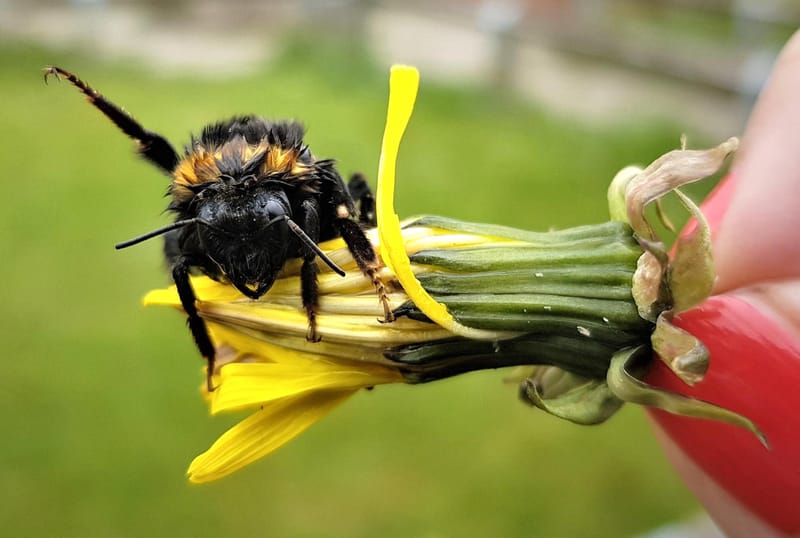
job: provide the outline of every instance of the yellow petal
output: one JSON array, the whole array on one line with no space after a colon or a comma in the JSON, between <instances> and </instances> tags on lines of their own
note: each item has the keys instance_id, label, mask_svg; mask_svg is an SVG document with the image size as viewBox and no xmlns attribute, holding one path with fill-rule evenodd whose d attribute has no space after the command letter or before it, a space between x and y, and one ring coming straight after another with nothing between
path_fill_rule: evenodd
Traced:
<instances>
[{"instance_id":1,"label":"yellow petal","mask_svg":"<svg viewBox=\"0 0 800 538\"><path fill-rule=\"evenodd\" d=\"M265 363L233 363L221 368L220 385L214 393L211 408L212 413L241 409L313 391L338 390L355 390L380 384L403 381L402 376L395 370L367 363L353 364L343 364L311 359L303 364Z\"/></svg>"},{"instance_id":2,"label":"yellow petal","mask_svg":"<svg viewBox=\"0 0 800 538\"><path fill-rule=\"evenodd\" d=\"M267 362L278 362L292 364L303 365L317 357L315 355L273 344L262 339L256 338L249 332L244 332L237 327L212 322L207 325L211 333L213 342L218 346L228 346L236 351L239 356L246 356L251 360L257 360Z\"/></svg>"},{"instance_id":3,"label":"yellow petal","mask_svg":"<svg viewBox=\"0 0 800 538\"><path fill-rule=\"evenodd\" d=\"M144 306L158 305L167 306L180 306L180 301L174 286L162 289L155 289L148 292L142 300Z\"/></svg>"},{"instance_id":4,"label":"yellow petal","mask_svg":"<svg viewBox=\"0 0 800 538\"><path fill-rule=\"evenodd\" d=\"M206 276L195 276L191 278L191 284L199 301L230 301L242 299L243 295L233 286L216 281ZM143 299L144 306L156 305L180 306L181 304L175 285L166 288L153 290L147 293Z\"/></svg>"},{"instance_id":5,"label":"yellow petal","mask_svg":"<svg viewBox=\"0 0 800 538\"><path fill-rule=\"evenodd\" d=\"M301 433L352 395L356 391L344 390L342 391L316 391L278 400L267 405L227 431L204 453L196 457L189 467L188 475L190 482L199 483L212 481L228 475L277 449Z\"/></svg>"},{"instance_id":6,"label":"yellow petal","mask_svg":"<svg viewBox=\"0 0 800 538\"><path fill-rule=\"evenodd\" d=\"M319 314L317 318L317 331L323 342L304 345L299 349L318 354L324 354L326 344L338 344L366 346L376 350L382 350L387 347L412 343L451 336L445 329L429 323L407 319L400 319L392 323L381 323L375 315L353 315ZM292 337L305 339L308 325L307 314L290 308L262 303L206 303L200 307L201 315L207 320L238 329L243 333L252 338L254 330L262 334L259 342L266 340L271 336ZM352 354L355 359L360 349L353 349ZM239 345L231 345L237 349L244 349Z\"/></svg>"},{"instance_id":7,"label":"yellow petal","mask_svg":"<svg viewBox=\"0 0 800 538\"><path fill-rule=\"evenodd\" d=\"M391 68L389 97L386 120L379 162L377 196L377 217L380 240L380 250L384 263L396 274L393 251L398 245L402 246L402 236L400 230L399 219L393 208L394 190L397 157L401 140L412 114L419 84L419 73L414 67L397 65Z\"/></svg>"},{"instance_id":8,"label":"yellow petal","mask_svg":"<svg viewBox=\"0 0 800 538\"><path fill-rule=\"evenodd\" d=\"M493 339L504 336L496 332L475 329L459 324L448 311L445 305L438 302L428 294L414 275L404 243L399 219L393 207L396 166L400 143L412 113L419 83L419 73L415 68L406 66L393 66L391 70L389 102L378 173L378 183L376 204L381 257L386 265L393 271L404 290L419 309L432 321L456 334L467 337Z\"/></svg>"}]
</instances>

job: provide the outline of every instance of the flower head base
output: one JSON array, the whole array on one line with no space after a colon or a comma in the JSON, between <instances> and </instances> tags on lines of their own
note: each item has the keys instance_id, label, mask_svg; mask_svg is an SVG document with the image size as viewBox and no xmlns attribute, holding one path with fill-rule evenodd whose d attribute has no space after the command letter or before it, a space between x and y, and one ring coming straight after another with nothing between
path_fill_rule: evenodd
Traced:
<instances>
[{"instance_id":1,"label":"flower head base","mask_svg":"<svg viewBox=\"0 0 800 538\"><path fill-rule=\"evenodd\" d=\"M654 348L665 356L668 364L689 383L701 379L709 360L700 342L670 324L672 313L694 305L708 294L713 277L708 240L698 209L679 194L701 224L693 237L679 244L672 263L644 217L643 206L688 181L713 173L736 144L732 141L706 152L673 151L644 170L627 169L616 178L609 192L612 222L544 233L428 216L400 222L393 208L394 173L400 141L412 111L419 75L412 68L396 67L392 72L389 109L380 163L377 207L379 227L366 233L385 265L380 274L397 320L382 323L383 307L375 297L373 283L361 273L343 241L336 239L319 246L347 274L343 278L321 265L319 279L318 343L306 340L307 318L301 306L298 260L290 261L268 293L256 302L244 297L232 286L197 276L193 280L199 314L206 320L217 350L216 392L205 392L212 412L254 410L250 416L227 432L189 466L190 481L204 482L220 478L279 448L361 389L387 383L422 383L478 369L521 366L512 378L520 382L520 395L526 402L576 423L596 424L610 417L626 400L685 414L727 421L760 433L748 419L711 405L654 389L640 381ZM173 288L150 292L144 302L181 307L178 295Z\"/></svg>"}]
</instances>

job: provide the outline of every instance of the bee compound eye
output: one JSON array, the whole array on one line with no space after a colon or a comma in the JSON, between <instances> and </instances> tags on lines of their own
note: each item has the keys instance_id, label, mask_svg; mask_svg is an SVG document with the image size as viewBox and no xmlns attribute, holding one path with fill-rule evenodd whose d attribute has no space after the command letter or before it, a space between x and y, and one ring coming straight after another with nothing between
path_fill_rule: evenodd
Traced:
<instances>
[{"instance_id":1,"label":"bee compound eye","mask_svg":"<svg viewBox=\"0 0 800 538\"><path fill-rule=\"evenodd\" d=\"M289 214L286 207L280 200L272 198L274 199L269 199L266 203L267 216L271 220L277 217L289 216Z\"/></svg>"}]
</instances>

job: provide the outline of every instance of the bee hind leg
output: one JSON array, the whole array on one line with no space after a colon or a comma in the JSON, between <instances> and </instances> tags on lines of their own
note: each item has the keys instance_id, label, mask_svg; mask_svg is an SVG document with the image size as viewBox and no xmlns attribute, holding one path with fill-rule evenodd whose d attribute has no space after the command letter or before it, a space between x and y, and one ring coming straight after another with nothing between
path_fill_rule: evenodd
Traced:
<instances>
[{"instance_id":1,"label":"bee hind leg","mask_svg":"<svg viewBox=\"0 0 800 538\"><path fill-rule=\"evenodd\" d=\"M376 204L374 196L364 176L359 173L354 173L351 177L348 183L347 188L357 206L358 218L358 222L363 225L369 227L373 227L377 226L376 211Z\"/></svg>"}]
</instances>

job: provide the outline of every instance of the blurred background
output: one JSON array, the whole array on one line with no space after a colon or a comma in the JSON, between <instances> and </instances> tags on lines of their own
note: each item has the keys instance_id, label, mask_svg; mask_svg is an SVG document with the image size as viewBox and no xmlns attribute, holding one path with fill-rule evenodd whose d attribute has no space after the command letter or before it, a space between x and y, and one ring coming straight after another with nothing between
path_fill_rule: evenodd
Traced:
<instances>
[{"instance_id":1,"label":"blurred background","mask_svg":"<svg viewBox=\"0 0 800 538\"><path fill-rule=\"evenodd\" d=\"M602 427L580 427L553 419L516 401L515 388L502 384L503 372L480 372L425 386L387 386L361 394L275 454L221 482L191 487L183 476L188 463L240 417L209 418L198 391L202 365L178 312L140 307L144 292L169 283L157 240L117 253L112 244L169 222L163 197L168 181L133 154L132 144L65 83L43 85L41 68L52 63L73 71L178 147L205 124L240 112L302 119L308 127L308 142L319 157L336 157L343 175L359 170L374 178L385 114L388 66L395 61L418 65L423 75L418 105L400 155L397 208L402 217L427 212L540 230L607 220L605 189L618 168L645 163L676 146L682 132L695 148L741 133L746 116L779 48L800 22L796 1L716 0L472 0L380 1L376 0L224 1L0 0L0 168L5 170L0 208L0 241L7 261L0 266L4 291L0 327L7 350L0 385L3 433L0 449L0 528L19 536L652 536L668 527L674 537L695 524L694 535L714 536L714 530L692 518L701 510L665 462L641 410L629 406ZM694 186L691 193L701 198L712 185Z\"/></svg>"}]
</instances>

